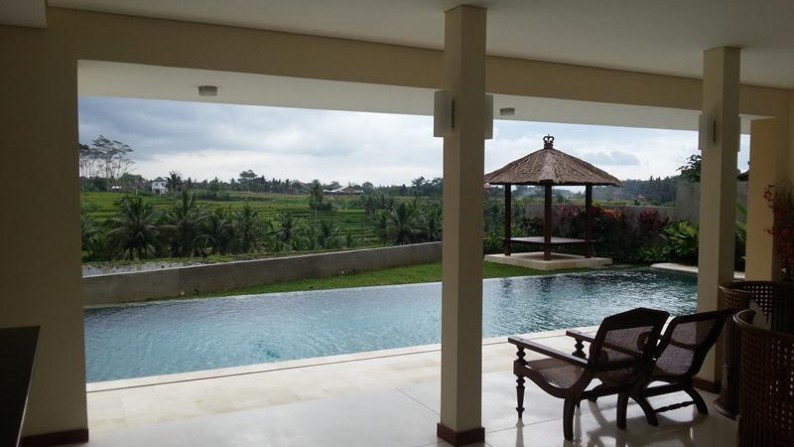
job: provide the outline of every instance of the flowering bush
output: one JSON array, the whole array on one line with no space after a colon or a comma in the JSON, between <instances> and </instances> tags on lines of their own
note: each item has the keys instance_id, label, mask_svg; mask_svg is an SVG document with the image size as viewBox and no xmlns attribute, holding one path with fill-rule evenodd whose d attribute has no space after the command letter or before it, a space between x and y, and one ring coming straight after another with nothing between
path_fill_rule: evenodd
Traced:
<instances>
[{"instance_id":1,"label":"flowering bush","mask_svg":"<svg viewBox=\"0 0 794 447\"><path fill-rule=\"evenodd\" d=\"M791 188L786 186L777 187L770 185L764 189L764 196L769 206L773 211L773 216L774 220L773 227L766 231L773 236L784 278L788 280L794 279L794 194Z\"/></svg>"}]
</instances>

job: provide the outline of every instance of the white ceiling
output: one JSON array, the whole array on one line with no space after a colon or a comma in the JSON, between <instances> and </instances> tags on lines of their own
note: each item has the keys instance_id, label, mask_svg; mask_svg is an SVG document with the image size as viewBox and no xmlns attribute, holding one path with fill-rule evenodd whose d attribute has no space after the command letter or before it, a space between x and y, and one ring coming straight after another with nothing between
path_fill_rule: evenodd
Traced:
<instances>
[{"instance_id":1,"label":"white ceiling","mask_svg":"<svg viewBox=\"0 0 794 447\"><path fill-rule=\"evenodd\" d=\"M470 2L488 9L488 54L700 78L703 50L723 46L738 46L742 48L742 83L794 89L794 0L606 0L592 1L570 0L484 0ZM312 34L440 49L443 45L444 11L463 2L455 0L190 0L48 0L50 6Z\"/></svg>"},{"instance_id":2,"label":"white ceiling","mask_svg":"<svg viewBox=\"0 0 794 447\"><path fill-rule=\"evenodd\" d=\"M488 8L488 53L494 55L701 78L703 50L726 45L742 47L742 83L794 89L794 0L667 0L654 2L631 0L484 0L469 3ZM275 30L441 49L443 45L444 11L461 3L457 0L214 0L47 0L50 6L130 15ZM81 95L119 96L310 108L418 114L432 114L432 92L423 89L383 86L99 62L80 61L80 91ZM515 107L515 116L506 119L696 130L698 113L692 111L497 95L494 109ZM46 27L45 0L0 0L0 24ZM219 85L220 92L217 98L198 97L196 87L203 84ZM749 117L743 117L743 132L748 132Z\"/></svg>"},{"instance_id":3,"label":"white ceiling","mask_svg":"<svg viewBox=\"0 0 794 447\"><path fill-rule=\"evenodd\" d=\"M31 27L36 27L41 28L46 27L46 8L44 0L0 0L0 25L5 25Z\"/></svg>"},{"instance_id":4,"label":"white ceiling","mask_svg":"<svg viewBox=\"0 0 794 447\"><path fill-rule=\"evenodd\" d=\"M426 115L433 114L433 90L426 89L236 73L80 60L79 65L79 95L84 96L113 96L271 106ZM494 114L496 119L655 128L697 130L698 111L673 109L502 95L494 95ZM198 85L214 85L220 87L216 97L203 97L198 95ZM515 107L515 115L510 117L499 116L499 108ZM743 132L749 132L749 117L743 117Z\"/></svg>"}]
</instances>

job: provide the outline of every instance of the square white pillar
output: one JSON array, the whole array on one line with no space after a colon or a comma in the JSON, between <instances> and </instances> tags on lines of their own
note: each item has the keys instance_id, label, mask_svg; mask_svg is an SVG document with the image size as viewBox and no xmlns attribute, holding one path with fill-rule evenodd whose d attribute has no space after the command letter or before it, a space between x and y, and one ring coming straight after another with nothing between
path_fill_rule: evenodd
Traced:
<instances>
[{"instance_id":1,"label":"square white pillar","mask_svg":"<svg viewBox=\"0 0 794 447\"><path fill-rule=\"evenodd\" d=\"M452 445L463 445L482 441L485 433L481 423L482 383L482 325L483 199L485 96L485 73L486 9L469 6L460 6L445 12L445 89L450 92L453 102L453 129L444 140L443 243L442 264L442 327L441 408L437 434Z\"/></svg>"},{"instance_id":2,"label":"square white pillar","mask_svg":"<svg viewBox=\"0 0 794 447\"><path fill-rule=\"evenodd\" d=\"M787 162L786 149L787 130L785 121L774 118L752 121L751 126L750 159L751 172L749 180L747 212L746 275L747 280L778 280L780 275L775 256L773 245L773 237L766 232L774 225L773 213L764 196L764 191L768 186L780 183L785 177L785 170Z\"/></svg>"},{"instance_id":3,"label":"square white pillar","mask_svg":"<svg viewBox=\"0 0 794 447\"><path fill-rule=\"evenodd\" d=\"M703 113L715 121L715 131L712 139L702 149L698 279L698 312L717 309L719 283L733 280L735 245L737 158L740 131L739 108L740 64L740 49L724 47L704 51L704 67L702 87L703 103ZM713 350L704 363L699 376L703 380L716 384L721 379L721 369Z\"/></svg>"}]
</instances>

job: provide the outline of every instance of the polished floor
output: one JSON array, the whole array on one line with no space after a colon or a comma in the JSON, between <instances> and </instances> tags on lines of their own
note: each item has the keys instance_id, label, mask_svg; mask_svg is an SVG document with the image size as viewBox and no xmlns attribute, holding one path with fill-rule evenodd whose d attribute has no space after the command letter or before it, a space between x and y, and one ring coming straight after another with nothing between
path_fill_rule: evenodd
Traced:
<instances>
[{"instance_id":1,"label":"polished floor","mask_svg":"<svg viewBox=\"0 0 794 447\"><path fill-rule=\"evenodd\" d=\"M82 445L91 447L158 446L222 447L235 446L447 446L434 435L439 416L439 354L437 346L355 356L344 356L269 367L263 371L247 368L236 374L227 370L222 376L172 380L168 383L134 382L94 387L88 394L91 441ZM522 423L517 420L515 412L515 380L510 372L514 349L502 339L489 341L483 348L483 424L486 430L486 446L500 447L581 445L592 446L735 446L736 424L718 414L700 415L691 407L662 413L659 427L648 426L636 404L629 407L628 430L622 431L615 427L615 398L601 398L597 404L584 402L575 419L575 440L567 443L562 436L562 402L546 395L533 385L528 388L527 409ZM550 345L570 351L570 340L558 332L537 335ZM661 405L684 399L683 394L659 397L652 403ZM704 395L707 401L713 401L714 395Z\"/></svg>"}]
</instances>

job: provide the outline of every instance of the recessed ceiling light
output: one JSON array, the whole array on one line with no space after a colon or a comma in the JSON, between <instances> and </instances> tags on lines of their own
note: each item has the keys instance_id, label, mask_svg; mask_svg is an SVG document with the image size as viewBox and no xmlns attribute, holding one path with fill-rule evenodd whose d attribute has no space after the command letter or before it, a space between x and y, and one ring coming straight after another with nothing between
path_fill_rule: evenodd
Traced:
<instances>
[{"instance_id":1,"label":"recessed ceiling light","mask_svg":"<svg viewBox=\"0 0 794 447\"><path fill-rule=\"evenodd\" d=\"M515 114L515 108L510 107L506 107L504 108L500 108L500 116L514 116Z\"/></svg>"},{"instance_id":2,"label":"recessed ceiling light","mask_svg":"<svg viewBox=\"0 0 794 447\"><path fill-rule=\"evenodd\" d=\"M218 92L218 87L213 85L202 85L198 86L198 92L200 96L217 96Z\"/></svg>"}]
</instances>

